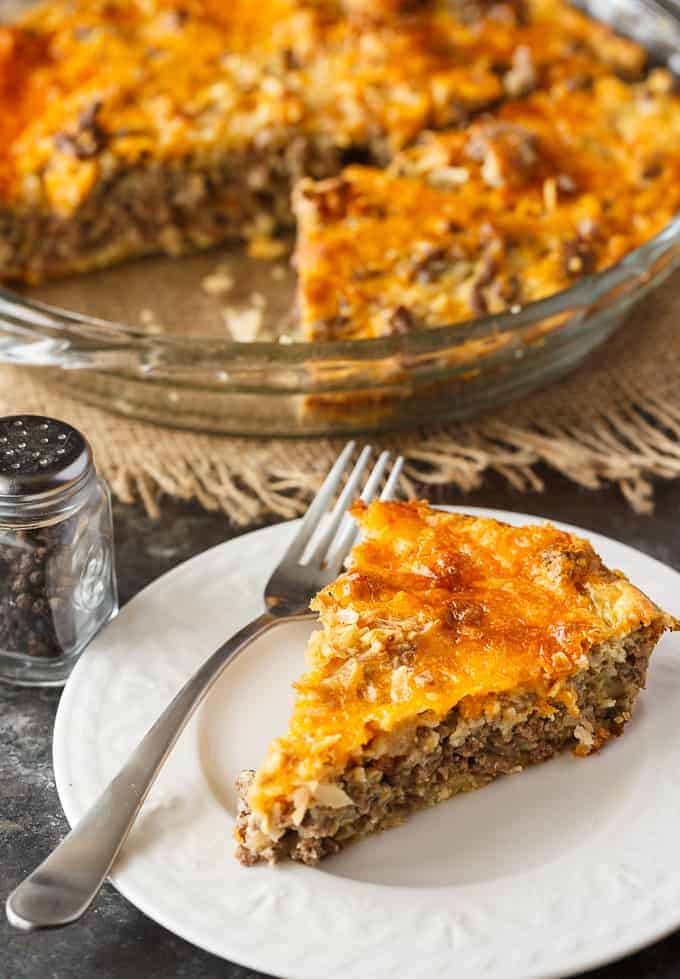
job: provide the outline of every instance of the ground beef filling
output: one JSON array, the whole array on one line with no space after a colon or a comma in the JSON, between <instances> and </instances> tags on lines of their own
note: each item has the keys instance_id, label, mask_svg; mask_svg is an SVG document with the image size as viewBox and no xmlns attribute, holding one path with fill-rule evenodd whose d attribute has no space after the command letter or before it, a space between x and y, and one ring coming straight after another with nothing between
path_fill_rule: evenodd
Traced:
<instances>
[{"instance_id":1,"label":"ground beef filling","mask_svg":"<svg viewBox=\"0 0 680 979\"><path fill-rule=\"evenodd\" d=\"M644 684L648 660L658 636L642 630L591 657L591 669L576 676L572 683L581 713L576 716L560 705L551 716L542 716L531 696L501 697L499 716L474 723L462 722L457 707L437 727L417 727L409 753L397 755L382 754L348 770L338 784L354 802L341 808L311 807L298 827L289 824L281 836L255 848L248 844L249 833L257 824L247 804L247 794L254 772L244 772L237 781L241 804L237 825L238 846L237 857L244 865L289 858L312 865L358 838L400 824L412 812L435 804L461 792L482 787L500 775L514 773L568 748L585 755L620 733ZM508 724L508 718L517 715L517 724Z\"/></svg>"},{"instance_id":2,"label":"ground beef filling","mask_svg":"<svg viewBox=\"0 0 680 979\"><path fill-rule=\"evenodd\" d=\"M109 265L122 259L161 252L176 256L256 233L261 224L272 230L294 226L290 197L292 184L304 175L323 177L337 173L343 164L338 151L331 147L285 133L273 137L265 152L253 149L210 162L188 158L168 163L148 163L140 167L119 168L102 181L73 214L61 214L48 208L4 209L0 204L0 279L38 281L49 276Z\"/></svg>"}]
</instances>

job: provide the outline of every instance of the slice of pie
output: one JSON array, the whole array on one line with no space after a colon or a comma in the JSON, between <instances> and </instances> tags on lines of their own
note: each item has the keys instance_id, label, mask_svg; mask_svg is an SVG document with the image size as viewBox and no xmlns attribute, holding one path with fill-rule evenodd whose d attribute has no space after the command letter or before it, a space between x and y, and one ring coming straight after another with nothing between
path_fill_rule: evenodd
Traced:
<instances>
[{"instance_id":1,"label":"slice of pie","mask_svg":"<svg viewBox=\"0 0 680 979\"><path fill-rule=\"evenodd\" d=\"M245 864L289 858L311 864L358 838L401 823L410 813L546 759L565 748L586 756L620 733L644 684L649 657L663 631L680 626L620 574L605 567L588 541L545 524L517 528L489 519L435 511L424 502L356 504L353 511L364 533L343 574L317 596L311 606L320 613L321 629L312 636L307 653L308 669L296 685L297 697L287 734L272 743L259 770L242 773L237 782L242 806L236 828L238 859Z\"/></svg>"}]
</instances>

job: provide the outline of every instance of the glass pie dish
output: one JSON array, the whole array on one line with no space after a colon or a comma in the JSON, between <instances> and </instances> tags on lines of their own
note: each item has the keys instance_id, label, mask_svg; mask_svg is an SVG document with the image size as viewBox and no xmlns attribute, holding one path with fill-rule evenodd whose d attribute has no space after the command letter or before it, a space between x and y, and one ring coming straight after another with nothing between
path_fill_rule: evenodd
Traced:
<instances>
[{"instance_id":1,"label":"glass pie dish","mask_svg":"<svg viewBox=\"0 0 680 979\"><path fill-rule=\"evenodd\" d=\"M379 339L313 343L291 339L295 279L284 256L265 260L248 257L241 248L225 248L181 259L149 258L102 271L18 290L0 289L0 360L43 368L48 383L67 387L69 394L129 416L184 428L233 434L296 436L386 429L467 418L550 383L576 366L620 325L630 308L680 264L680 215L659 233L606 271L584 277L569 289L505 313ZM680 7L670 0L590 0L587 11L648 47L654 61L680 73ZM259 327L256 340L246 339L255 321ZM230 287L225 297L219 286L226 274ZM0 0L0 17L10 9Z\"/></svg>"}]
</instances>

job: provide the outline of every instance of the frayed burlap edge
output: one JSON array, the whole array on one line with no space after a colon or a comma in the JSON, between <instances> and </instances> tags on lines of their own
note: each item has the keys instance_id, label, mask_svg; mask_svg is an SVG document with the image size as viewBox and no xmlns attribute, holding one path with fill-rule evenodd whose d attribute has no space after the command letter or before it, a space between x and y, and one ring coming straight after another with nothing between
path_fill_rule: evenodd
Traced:
<instances>
[{"instance_id":1,"label":"frayed burlap edge","mask_svg":"<svg viewBox=\"0 0 680 979\"><path fill-rule=\"evenodd\" d=\"M653 480L680 477L680 297L677 277L642 303L622 330L576 373L553 388L512 405L495 414L467 423L373 439L372 443L400 451L406 459L403 490L410 494L426 494L428 487L447 484L468 492L480 486L487 473L497 473L516 489L542 491L541 466L548 466L583 488L595 489L615 482L635 510L648 513L653 507ZM92 442L99 469L118 499L129 504L140 499L150 515L158 516L165 498L195 501L208 510L223 510L236 525L252 524L272 516L291 518L303 511L342 444L342 440L260 441L189 433L131 421L81 403L45 385L42 374L28 368L4 367L0 369L0 414L27 412L48 414L65 419L80 428Z\"/></svg>"}]
</instances>

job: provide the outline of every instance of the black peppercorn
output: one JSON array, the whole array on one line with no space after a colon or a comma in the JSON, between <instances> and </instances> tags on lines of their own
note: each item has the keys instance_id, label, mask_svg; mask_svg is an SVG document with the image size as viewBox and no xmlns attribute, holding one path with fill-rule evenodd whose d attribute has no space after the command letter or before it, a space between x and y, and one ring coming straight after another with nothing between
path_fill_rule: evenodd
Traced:
<instances>
[{"instance_id":1,"label":"black peppercorn","mask_svg":"<svg viewBox=\"0 0 680 979\"><path fill-rule=\"evenodd\" d=\"M75 656L116 609L116 590L112 564L110 500L105 484L98 478L87 443L77 431L65 423L36 416L0 417L0 677L22 683L61 683L66 678ZM92 579L98 587L92 591Z\"/></svg>"},{"instance_id":2,"label":"black peppercorn","mask_svg":"<svg viewBox=\"0 0 680 979\"><path fill-rule=\"evenodd\" d=\"M7 582L6 597L0 606L0 649L11 652L24 652L31 656L57 657L63 651L52 619L51 606L46 591L46 567L65 528L59 527L41 531L36 534L36 544L29 550L29 539L23 532L15 547L5 543L0 547L0 580ZM51 546L45 542L51 536L53 540Z\"/></svg>"}]
</instances>

